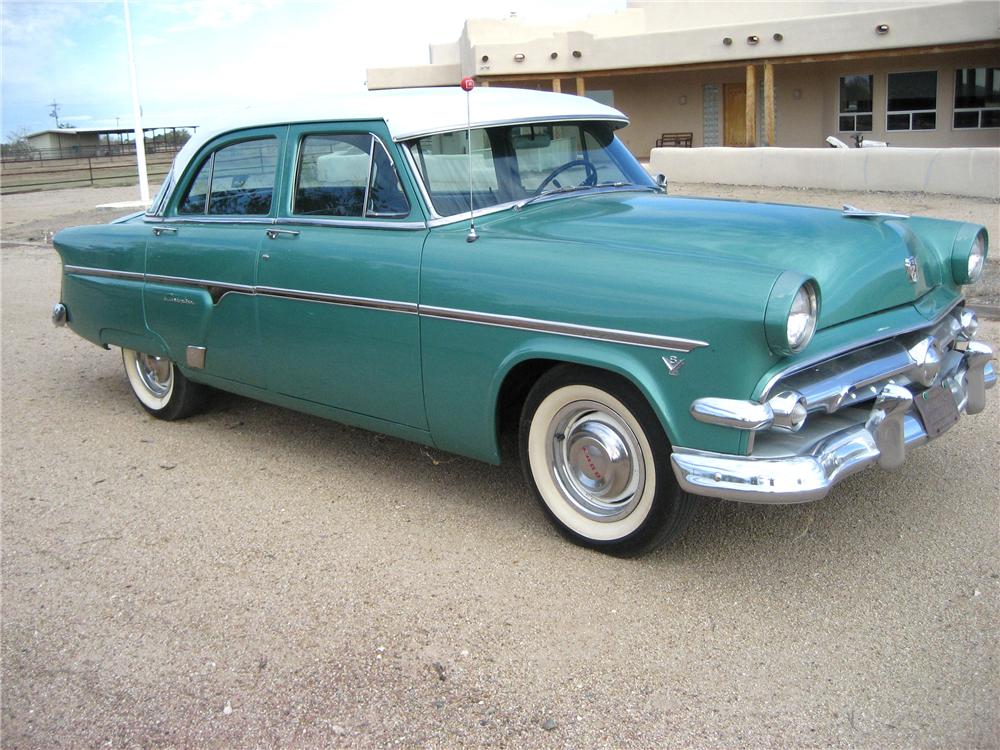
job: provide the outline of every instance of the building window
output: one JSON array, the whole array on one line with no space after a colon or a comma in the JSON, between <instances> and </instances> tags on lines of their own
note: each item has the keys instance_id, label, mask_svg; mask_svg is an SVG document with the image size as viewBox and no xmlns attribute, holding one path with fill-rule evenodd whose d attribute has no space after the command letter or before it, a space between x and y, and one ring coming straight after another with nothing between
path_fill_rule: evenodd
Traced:
<instances>
[{"instance_id":1,"label":"building window","mask_svg":"<svg viewBox=\"0 0 1000 750\"><path fill-rule=\"evenodd\" d=\"M887 99L887 130L892 131L923 130L932 130L936 128L936 107L937 71L921 71L919 72L893 73L888 74Z\"/></svg>"},{"instance_id":2,"label":"building window","mask_svg":"<svg viewBox=\"0 0 1000 750\"><path fill-rule=\"evenodd\" d=\"M873 75L852 75L840 77L839 114L839 132L868 132L872 130Z\"/></svg>"},{"instance_id":3,"label":"building window","mask_svg":"<svg viewBox=\"0 0 1000 750\"><path fill-rule=\"evenodd\" d=\"M988 67L957 69L956 74L954 110L954 129L980 128L1000 128L1000 68Z\"/></svg>"}]
</instances>

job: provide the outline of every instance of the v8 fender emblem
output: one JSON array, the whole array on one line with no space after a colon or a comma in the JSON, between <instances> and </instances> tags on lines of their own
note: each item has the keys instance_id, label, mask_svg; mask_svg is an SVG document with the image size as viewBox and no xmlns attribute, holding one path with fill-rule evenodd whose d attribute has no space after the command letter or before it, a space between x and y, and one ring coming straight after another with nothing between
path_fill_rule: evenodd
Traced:
<instances>
[{"instance_id":1,"label":"v8 fender emblem","mask_svg":"<svg viewBox=\"0 0 1000 750\"><path fill-rule=\"evenodd\" d=\"M916 284L918 279L918 264L917 260L914 256L910 256L905 259L904 264L910 282Z\"/></svg>"},{"instance_id":2,"label":"v8 fender emblem","mask_svg":"<svg viewBox=\"0 0 1000 750\"><path fill-rule=\"evenodd\" d=\"M672 376L677 376L685 363L685 360L673 355L661 357L668 371L668 374Z\"/></svg>"}]
</instances>

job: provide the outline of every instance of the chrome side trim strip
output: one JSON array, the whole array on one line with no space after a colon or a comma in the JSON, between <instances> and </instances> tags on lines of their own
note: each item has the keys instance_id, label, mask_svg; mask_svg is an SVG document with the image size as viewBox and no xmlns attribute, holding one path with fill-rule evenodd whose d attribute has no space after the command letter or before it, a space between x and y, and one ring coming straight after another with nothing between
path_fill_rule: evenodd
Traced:
<instances>
[{"instance_id":1,"label":"chrome side trim strip","mask_svg":"<svg viewBox=\"0 0 1000 750\"><path fill-rule=\"evenodd\" d=\"M611 329L512 316L421 305L419 311L421 316L426 317L547 333L649 347L681 352L688 352L696 348L709 346L708 342Z\"/></svg>"},{"instance_id":2,"label":"chrome side trim strip","mask_svg":"<svg viewBox=\"0 0 1000 750\"><path fill-rule=\"evenodd\" d=\"M134 272L94 268L72 265L64 265L64 272L70 274L83 275L141 281L146 277L142 272Z\"/></svg>"},{"instance_id":3,"label":"chrome side trim strip","mask_svg":"<svg viewBox=\"0 0 1000 750\"><path fill-rule=\"evenodd\" d=\"M257 295L285 298L363 308L383 310L408 314L418 314L418 305L414 303L392 301L379 299L296 290L262 286L257 286L256 291Z\"/></svg>"},{"instance_id":4,"label":"chrome side trim strip","mask_svg":"<svg viewBox=\"0 0 1000 750\"><path fill-rule=\"evenodd\" d=\"M153 274L147 274L144 279L149 283L171 284L175 285L196 287L208 289L217 289L226 291L239 292L247 294L254 294L254 287L251 285L247 285L212 281L208 280Z\"/></svg>"},{"instance_id":5,"label":"chrome side trim strip","mask_svg":"<svg viewBox=\"0 0 1000 750\"><path fill-rule=\"evenodd\" d=\"M204 288L215 295L219 293L217 301L226 293L258 294L264 296L285 298L419 315L423 317L545 333L682 352L689 352L697 348L710 346L704 341L588 326L537 319L424 305L408 302L263 286L255 286L173 276L108 270L67 265L63 269L68 273L143 281L153 283Z\"/></svg>"}]
</instances>

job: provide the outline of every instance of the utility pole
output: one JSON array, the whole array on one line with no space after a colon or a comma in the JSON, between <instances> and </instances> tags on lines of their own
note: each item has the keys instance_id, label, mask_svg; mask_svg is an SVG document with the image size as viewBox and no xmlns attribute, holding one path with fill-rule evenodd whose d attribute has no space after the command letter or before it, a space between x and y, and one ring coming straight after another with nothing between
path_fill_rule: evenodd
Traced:
<instances>
[{"instance_id":1,"label":"utility pole","mask_svg":"<svg viewBox=\"0 0 1000 750\"><path fill-rule=\"evenodd\" d=\"M145 151L144 134L141 119L142 114L139 101L134 53L128 0L123 0L124 15L128 52L129 68L131 80L135 141L137 162L139 177L140 199L144 204L148 204L150 199Z\"/></svg>"},{"instance_id":2,"label":"utility pole","mask_svg":"<svg viewBox=\"0 0 1000 750\"><path fill-rule=\"evenodd\" d=\"M51 110L49 116L55 119L57 130L59 127L59 110L60 104L54 100L50 104Z\"/></svg>"}]
</instances>

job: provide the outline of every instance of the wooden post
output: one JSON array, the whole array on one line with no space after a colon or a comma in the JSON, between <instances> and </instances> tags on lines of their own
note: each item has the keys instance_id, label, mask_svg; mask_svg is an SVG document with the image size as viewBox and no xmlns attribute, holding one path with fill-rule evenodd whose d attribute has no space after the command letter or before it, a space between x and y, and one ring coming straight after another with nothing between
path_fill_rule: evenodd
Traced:
<instances>
[{"instance_id":1,"label":"wooden post","mask_svg":"<svg viewBox=\"0 0 1000 750\"><path fill-rule=\"evenodd\" d=\"M576 84L576 94L579 96L585 96L585 84L584 79L581 75L575 78Z\"/></svg>"},{"instance_id":2,"label":"wooden post","mask_svg":"<svg viewBox=\"0 0 1000 750\"><path fill-rule=\"evenodd\" d=\"M756 67L752 64L748 64L746 70L745 98L746 100L746 123L745 127L746 145L750 147L756 146L757 140L757 108L756 104L757 82Z\"/></svg>"},{"instance_id":3,"label":"wooden post","mask_svg":"<svg viewBox=\"0 0 1000 750\"><path fill-rule=\"evenodd\" d=\"M764 67L764 116L765 142L767 146L774 146L776 142L775 135L775 108L774 85L774 71L773 64L769 62L765 62Z\"/></svg>"},{"instance_id":4,"label":"wooden post","mask_svg":"<svg viewBox=\"0 0 1000 750\"><path fill-rule=\"evenodd\" d=\"M552 91L556 93L561 93L561 79L555 77L552 81Z\"/></svg>"}]
</instances>

